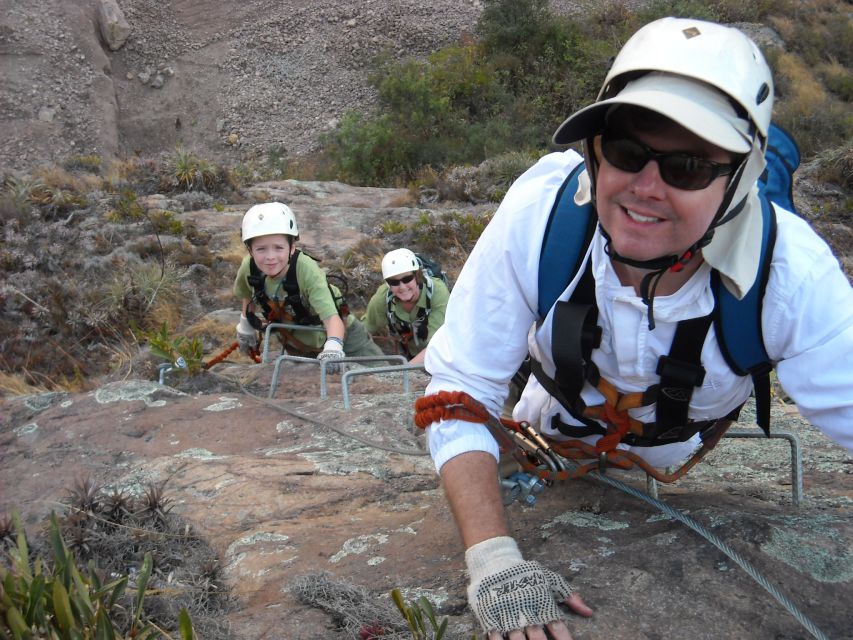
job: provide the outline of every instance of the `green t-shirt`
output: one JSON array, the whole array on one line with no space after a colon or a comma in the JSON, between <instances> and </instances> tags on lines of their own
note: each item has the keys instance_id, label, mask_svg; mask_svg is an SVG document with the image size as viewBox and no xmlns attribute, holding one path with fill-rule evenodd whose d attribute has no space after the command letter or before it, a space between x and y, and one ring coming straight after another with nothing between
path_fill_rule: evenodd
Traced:
<instances>
[{"instance_id":1,"label":"green t-shirt","mask_svg":"<svg viewBox=\"0 0 853 640\"><path fill-rule=\"evenodd\" d=\"M432 277L433 289L427 325L428 331L426 339L422 341L413 339L410 344L413 351L410 355L414 355L427 345L437 330L444 322L447 304L450 293L444 282L440 278ZM370 334L390 334L386 298L389 288L387 283L382 283L368 303L366 311L362 321ZM392 312L401 321L412 324L417 320L419 310L425 310L427 306L427 292L426 285L422 285L417 303L410 311L405 311L397 299L393 299L391 303Z\"/></svg>"},{"instance_id":2,"label":"green t-shirt","mask_svg":"<svg viewBox=\"0 0 853 640\"><path fill-rule=\"evenodd\" d=\"M341 296L338 288L328 283L325 273L311 257L300 252L296 264L296 276L300 297L308 312L319 317L322 322L338 313L332 294L333 291L336 298ZM254 291L248 281L251 256L247 255L243 260L236 276L233 290L236 297L240 299L252 299ZM284 286L285 274L280 277L274 278L267 276L264 282L266 293L270 300L282 303L287 296ZM293 336L306 345L317 348L322 347L326 339L326 332L318 331L294 330ZM349 325L356 319L351 314L347 319Z\"/></svg>"}]
</instances>

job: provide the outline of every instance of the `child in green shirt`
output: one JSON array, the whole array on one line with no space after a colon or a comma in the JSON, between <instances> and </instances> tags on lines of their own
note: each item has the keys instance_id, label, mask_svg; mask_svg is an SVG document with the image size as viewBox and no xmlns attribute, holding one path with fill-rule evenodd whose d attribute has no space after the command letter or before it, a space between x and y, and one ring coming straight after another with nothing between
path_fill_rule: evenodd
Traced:
<instances>
[{"instance_id":1,"label":"child in green shirt","mask_svg":"<svg viewBox=\"0 0 853 640\"><path fill-rule=\"evenodd\" d=\"M361 324L351 313L342 317L338 308L343 299L339 290L328 282L324 272L311 257L295 248L299 233L294 213L286 205L276 202L254 205L245 214L242 224L242 238L249 252L241 264L234 283L234 295L241 300L241 318L236 328L238 343L242 352L249 353L258 348L260 331L271 321L307 325L322 325L325 331L279 329L279 334L286 349L293 355L315 355L318 359L330 362L346 357L384 355ZM339 372L339 367L330 365L329 372ZM256 310L263 314L264 320L257 319Z\"/></svg>"}]
</instances>

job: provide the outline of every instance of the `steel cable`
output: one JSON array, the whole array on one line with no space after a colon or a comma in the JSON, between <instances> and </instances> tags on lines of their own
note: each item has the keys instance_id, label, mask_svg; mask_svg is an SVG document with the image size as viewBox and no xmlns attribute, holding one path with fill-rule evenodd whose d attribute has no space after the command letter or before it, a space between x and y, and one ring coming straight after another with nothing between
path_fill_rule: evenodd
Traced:
<instances>
[{"instance_id":1,"label":"steel cable","mask_svg":"<svg viewBox=\"0 0 853 640\"><path fill-rule=\"evenodd\" d=\"M603 483L608 484L620 490L644 501L677 520L703 537L730 558L778 601L783 606L818 640L830 640L827 636L794 604L761 574L745 559L727 544L696 521L665 503L621 481L608 477L597 472L589 472L588 475Z\"/></svg>"}]
</instances>

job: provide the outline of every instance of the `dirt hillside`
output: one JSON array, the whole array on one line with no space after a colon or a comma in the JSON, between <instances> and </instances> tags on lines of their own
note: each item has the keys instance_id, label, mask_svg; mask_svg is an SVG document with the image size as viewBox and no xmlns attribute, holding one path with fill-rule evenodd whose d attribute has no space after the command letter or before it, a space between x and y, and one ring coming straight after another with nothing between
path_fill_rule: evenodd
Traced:
<instances>
[{"instance_id":1,"label":"dirt hillside","mask_svg":"<svg viewBox=\"0 0 853 640\"><path fill-rule=\"evenodd\" d=\"M397 57L424 55L459 38L474 27L481 8L479 0L419 2L413 0L334 2L327 0L222 0L216 3L204 0L122 0L118 3L132 31L122 47L112 52L98 32L96 12L100 0L1 0L0 5L0 122L4 123L6 141L0 150L0 171L25 168L72 154L159 154L181 144L213 160L235 159L251 152L264 153L273 148L297 155L315 147L321 133L329 129L346 110L367 107L374 100L366 78L370 61L383 51Z\"/></svg>"}]
</instances>

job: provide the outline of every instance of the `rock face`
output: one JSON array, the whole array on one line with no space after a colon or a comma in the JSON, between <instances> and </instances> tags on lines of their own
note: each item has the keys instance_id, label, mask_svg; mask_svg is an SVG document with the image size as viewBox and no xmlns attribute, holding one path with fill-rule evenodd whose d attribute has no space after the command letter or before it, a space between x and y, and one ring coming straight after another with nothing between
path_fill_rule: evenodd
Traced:
<instances>
[{"instance_id":1,"label":"rock face","mask_svg":"<svg viewBox=\"0 0 853 640\"><path fill-rule=\"evenodd\" d=\"M48 394L7 399L0 409L0 512L18 505L30 527L59 504L69 485L85 474L113 488L163 481L177 511L210 540L220 557L237 603L228 618L235 638L340 638L329 614L299 602L288 588L296 578L321 572L363 586L381 599L398 586L409 599L425 594L451 622L448 638L469 638L476 628L465 604L466 583L461 545L420 435L411 432L412 402L426 382L423 374L412 374L410 395L404 394L399 374L361 375L350 381L351 410L343 409L339 377L329 381L327 398L321 398L316 367L286 362L268 401L273 366L226 363L191 381L168 377L171 387L140 379L115 382L87 394ZM574 638L805 638L810 634L745 572L698 535L636 498L588 479L546 488L532 508L515 503L509 507L511 528L525 554L567 575L597 612L594 618L571 620ZM687 513L732 547L807 615L829 638L852 638L847 604L853 596L853 475L849 457L783 406L774 407L774 427L794 430L803 441L806 501L799 509L791 505L790 455L784 441L727 439L680 483L660 489L660 499ZM619 478L642 490L645 485L641 475L620 472Z\"/></svg>"}]
</instances>

